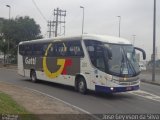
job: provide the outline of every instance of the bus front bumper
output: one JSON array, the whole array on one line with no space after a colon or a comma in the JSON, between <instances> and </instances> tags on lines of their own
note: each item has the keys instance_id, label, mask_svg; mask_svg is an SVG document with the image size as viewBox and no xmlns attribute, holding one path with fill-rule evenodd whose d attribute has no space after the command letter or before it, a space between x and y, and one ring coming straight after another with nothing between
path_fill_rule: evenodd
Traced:
<instances>
[{"instance_id":1,"label":"bus front bumper","mask_svg":"<svg viewBox=\"0 0 160 120\"><path fill-rule=\"evenodd\" d=\"M98 92L111 93L125 92L130 91L138 90L140 87L140 85L133 86L121 87L112 87L102 86L96 85L95 87L95 91Z\"/></svg>"}]
</instances>

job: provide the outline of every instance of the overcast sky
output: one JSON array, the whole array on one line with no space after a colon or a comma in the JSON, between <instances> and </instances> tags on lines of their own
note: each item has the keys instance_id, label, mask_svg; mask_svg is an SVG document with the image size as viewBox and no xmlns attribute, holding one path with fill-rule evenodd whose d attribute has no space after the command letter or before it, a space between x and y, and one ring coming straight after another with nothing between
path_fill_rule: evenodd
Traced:
<instances>
[{"instance_id":1,"label":"overcast sky","mask_svg":"<svg viewBox=\"0 0 160 120\"><path fill-rule=\"evenodd\" d=\"M35 20L41 27L42 35L46 35L48 29L46 20L52 20L53 18L53 10L58 7L62 9L67 11L66 22L66 35L76 35L81 34L82 18L82 9L80 9L80 5L85 7L85 19L84 32L86 33L103 34L115 36L118 36L118 17L116 16L121 16L121 37L128 39L132 42L133 40L133 35L136 35L135 40L135 46L143 48L147 53L147 59L149 59L152 52L153 30L153 0L34 0L46 19L42 17L34 5L32 0L0 0L0 17L8 18L9 9L6 6L7 4L11 6L11 17L14 18L18 16L29 16ZM159 57L160 57L160 4L160 0L157 0L157 37L156 37Z\"/></svg>"}]
</instances>

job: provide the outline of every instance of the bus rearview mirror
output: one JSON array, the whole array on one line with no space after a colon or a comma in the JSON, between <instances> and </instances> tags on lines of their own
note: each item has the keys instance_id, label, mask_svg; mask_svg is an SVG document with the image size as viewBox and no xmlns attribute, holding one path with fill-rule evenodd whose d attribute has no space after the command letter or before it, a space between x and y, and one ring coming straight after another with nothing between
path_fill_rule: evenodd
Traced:
<instances>
[{"instance_id":1,"label":"bus rearview mirror","mask_svg":"<svg viewBox=\"0 0 160 120\"><path fill-rule=\"evenodd\" d=\"M146 54L144 50L140 48L136 47L134 47L134 49L139 51L142 52L143 56L143 60L147 59L146 58Z\"/></svg>"}]
</instances>

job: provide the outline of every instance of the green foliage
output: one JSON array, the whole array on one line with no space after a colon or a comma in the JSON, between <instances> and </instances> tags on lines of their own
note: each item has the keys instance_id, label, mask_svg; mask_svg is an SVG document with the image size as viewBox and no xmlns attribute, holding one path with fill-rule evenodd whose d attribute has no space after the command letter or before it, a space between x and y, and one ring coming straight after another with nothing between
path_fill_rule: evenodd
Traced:
<instances>
[{"instance_id":1,"label":"green foliage","mask_svg":"<svg viewBox=\"0 0 160 120\"><path fill-rule=\"evenodd\" d=\"M8 115L12 115L13 117L14 119L14 117L22 120L35 120L37 119L34 115L29 112L23 107L16 103L16 101L15 101L8 95L4 93L0 92L0 114L1 114L5 117Z\"/></svg>"},{"instance_id":2,"label":"green foliage","mask_svg":"<svg viewBox=\"0 0 160 120\"><path fill-rule=\"evenodd\" d=\"M0 51L3 52L4 56L7 52L7 42L5 42L1 37L0 39Z\"/></svg>"},{"instance_id":3,"label":"green foliage","mask_svg":"<svg viewBox=\"0 0 160 120\"><path fill-rule=\"evenodd\" d=\"M17 51L17 47L19 42L23 41L27 41L29 40L42 38L41 34L40 36L41 31L40 30L40 26L32 19L27 16L23 17L18 17L14 19L9 20L7 19L0 18L0 52L1 50L4 54L9 53L13 55L16 55ZM6 46L8 43L9 41L9 45L10 51L7 51L7 47ZM2 42L5 40L7 42Z\"/></svg>"},{"instance_id":4,"label":"green foliage","mask_svg":"<svg viewBox=\"0 0 160 120\"><path fill-rule=\"evenodd\" d=\"M19 17L14 20L13 19L11 20L5 20L3 23L2 31L4 34L4 36L2 36L6 39L9 39L12 44L16 45L21 41L25 41L35 39L42 37L43 36L40 36L41 31L40 30L40 26L33 20L35 19L32 19L26 16L27 17Z\"/></svg>"},{"instance_id":5,"label":"green foliage","mask_svg":"<svg viewBox=\"0 0 160 120\"><path fill-rule=\"evenodd\" d=\"M17 114L23 113L27 113L27 112L24 108L20 106L14 101L13 101L11 97L3 93L0 93L0 113L12 113L10 114L19 113Z\"/></svg>"},{"instance_id":6,"label":"green foliage","mask_svg":"<svg viewBox=\"0 0 160 120\"><path fill-rule=\"evenodd\" d=\"M2 52L4 56L4 64L5 62L5 58L7 53L7 49L8 45L6 41L1 37L3 36L0 36L0 52Z\"/></svg>"}]
</instances>

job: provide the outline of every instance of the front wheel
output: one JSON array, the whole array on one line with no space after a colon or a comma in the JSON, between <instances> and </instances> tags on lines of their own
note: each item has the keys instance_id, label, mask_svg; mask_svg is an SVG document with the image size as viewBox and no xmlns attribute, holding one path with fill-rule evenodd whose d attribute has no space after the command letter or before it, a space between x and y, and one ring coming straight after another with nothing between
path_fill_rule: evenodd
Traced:
<instances>
[{"instance_id":1,"label":"front wheel","mask_svg":"<svg viewBox=\"0 0 160 120\"><path fill-rule=\"evenodd\" d=\"M36 73L33 69L30 74L31 81L35 83L36 81L37 83L37 80Z\"/></svg>"},{"instance_id":2,"label":"front wheel","mask_svg":"<svg viewBox=\"0 0 160 120\"><path fill-rule=\"evenodd\" d=\"M83 94L86 94L87 90L87 88L86 84L85 79L81 77L80 79L79 77L78 84L78 91Z\"/></svg>"}]
</instances>

